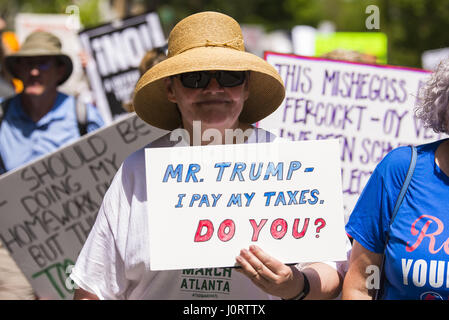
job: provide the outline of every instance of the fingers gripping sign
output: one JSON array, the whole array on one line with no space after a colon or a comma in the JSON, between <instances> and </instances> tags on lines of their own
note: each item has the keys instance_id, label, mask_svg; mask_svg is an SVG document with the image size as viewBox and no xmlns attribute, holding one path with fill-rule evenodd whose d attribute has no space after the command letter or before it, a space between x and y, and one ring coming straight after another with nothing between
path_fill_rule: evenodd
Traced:
<instances>
[{"instance_id":1,"label":"fingers gripping sign","mask_svg":"<svg viewBox=\"0 0 449 320\"><path fill-rule=\"evenodd\" d=\"M299 291L303 289L303 278L300 271L294 266L288 266L276 259L272 257L257 246L252 245L247 249L242 249L239 256L236 257L237 264L242 267L235 269L242 273L250 279L257 286L268 293L286 299L296 296Z\"/></svg>"},{"instance_id":2,"label":"fingers gripping sign","mask_svg":"<svg viewBox=\"0 0 449 320\"><path fill-rule=\"evenodd\" d=\"M240 256L237 257L237 261L242 267L240 271L251 279L255 284L264 289L269 286L269 281L275 282L277 279L277 275L268 267L269 259L272 259L257 246L251 246L248 250L243 248L240 252Z\"/></svg>"}]
</instances>

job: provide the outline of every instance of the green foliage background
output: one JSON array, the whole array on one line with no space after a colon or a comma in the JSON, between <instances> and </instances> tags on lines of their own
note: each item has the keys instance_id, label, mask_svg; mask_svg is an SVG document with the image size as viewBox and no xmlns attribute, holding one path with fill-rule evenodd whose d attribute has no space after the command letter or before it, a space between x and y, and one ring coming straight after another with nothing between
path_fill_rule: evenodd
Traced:
<instances>
[{"instance_id":1,"label":"green foliage background","mask_svg":"<svg viewBox=\"0 0 449 320\"><path fill-rule=\"evenodd\" d=\"M248 24L262 24L268 32L278 29L289 30L296 25L309 25L317 27L321 21L326 20L332 21L336 27L336 31L351 31L355 32L368 31L365 26L365 21L368 16L365 10L368 5L377 5L380 10L380 31L388 35L388 64L416 67L421 67L421 53L426 50L449 47L449 38L446 30L449 30L449 0L136 0L125 2L128 9L133 5L138 4L148 10L156 10L159 14L165 31L167 35L176 22L188 15L199 11L212 10L222 12L232 16L241 23ZM65 8L71 4L79 5L81 22L86 27L91 27L106 22L101 20L101 2L113 3L113 0L50 0L46 1L26 0L18 0L12 1L0 0L0 12L3 16L17 12L52 13L65 13Z\"/></svg>"}]
</instances>

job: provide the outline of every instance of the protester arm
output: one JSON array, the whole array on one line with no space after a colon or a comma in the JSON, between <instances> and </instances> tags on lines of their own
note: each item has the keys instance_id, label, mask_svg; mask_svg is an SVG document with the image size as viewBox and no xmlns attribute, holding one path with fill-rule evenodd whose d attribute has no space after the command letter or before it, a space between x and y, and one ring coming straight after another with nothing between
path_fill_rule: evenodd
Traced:
<instances>
[{"instance_id":1,"label":"protester arm","mask_svg":"<svg viewBox=\"0 0 449 320\"><path fill-rule=\"evenodd\" d=\"M241 250L240 254L236 259L237 263L242 267L237 270L247 276L257 286L269 294L280 297L284 299L291 299L297 296L304 288L304 274L307 278L309 283L310 290L305 299L330 299L334 298L340 293L343 281L343 278L336 269L324 263L313 263L304 268L300 271L296 266L289 266L270 256L258 247L253 245L248 249Z\"/></svg>"},{"instance_id":2,"label":"protester arm","mask_svg":"<svg viewBox=\"0 0 449 320\"><path fill-rule=\"evenodd\" d=\"M368 250L355 240L354 241L350 259L349 268L344 281L342 297L344 299L360 300L371 299L373 292L370 292L367 285L367 277L373 274L369 267L372 266L380 266L382 259L382 255Z\"/></svg>"}]
</instances>

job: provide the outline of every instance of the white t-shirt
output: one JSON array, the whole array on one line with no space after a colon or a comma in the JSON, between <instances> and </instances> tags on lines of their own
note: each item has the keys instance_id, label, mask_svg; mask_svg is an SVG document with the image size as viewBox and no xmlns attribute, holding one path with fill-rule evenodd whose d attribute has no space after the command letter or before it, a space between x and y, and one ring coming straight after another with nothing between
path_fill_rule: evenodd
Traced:
<instances>
[{"instance_id":1,"label":"white t-shirt","mask_svg":"<svg viewBox=\"0 0 449 320\"><path fill-rule=\"evenodd\" d=\"M150 271L148 223L148 210L151 210L151 205L147 203L145 172L144 148L134 153L126 159L116 174L105 196L94 225L71 273L71 278L81 288L96 295L101 299L176 299L185 300L189 299L254 300L276 299L255 286L247 277L231 268L216 268L158 271ZM275 136L262 129L256 128L246 142L249 143L270 142L275 140ZM170 140L170 133L144 147L170 147L188 145L185 138L175 142ZM346 270L346 262L338 263L328 263L344 274Z\"/></svg>"}]
</instances>

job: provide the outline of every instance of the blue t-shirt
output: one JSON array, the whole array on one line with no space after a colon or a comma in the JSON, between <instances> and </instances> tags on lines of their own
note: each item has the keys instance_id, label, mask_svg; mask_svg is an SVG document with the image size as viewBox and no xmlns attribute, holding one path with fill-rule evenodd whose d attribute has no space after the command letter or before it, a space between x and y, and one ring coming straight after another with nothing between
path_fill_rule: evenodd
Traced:
<instances>
[{"instance_id":1,"label":"blue t-shirt","mask_svg":"<svg viewBox=\"0 0 449 320\"><path fill-rule=\"evenodd\" d=\"M0 153L7 171L21 166L31 161L56 150L65 144L73 141L80 137L76 115L76 107L75 98L62 93L58 93L53 108L43 117L36 123L23 111L19 94L15 96L10 100L8 108L0 127ZM104 125L104 123L97 109L92 105L87 105L87 131L90 132ZM0 174L4 172L0 167Z\"/></svg>"},{"instance_id":2,"label":"blue t-shirt","mask_svg":"<svg viewBox=\"0 0 449 320\"><path fill-rule=\"evenodd\" d=\"M443 140L434 142L417 147L418 154L416 166L413 176L403 202L391 227L389 225L392 212L410 163L411 153L411 147L400 147L392 151L379 163L363 191L354 209L346 226L346 231L365 248L373 252L383 254L386 232L390 230L390 239L387 246L385 264L385 284L382 299L421 299L425 300L434 299L449 299L449 177L435 164L435 151Z\"/></svg>"}]
</instances>

